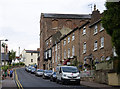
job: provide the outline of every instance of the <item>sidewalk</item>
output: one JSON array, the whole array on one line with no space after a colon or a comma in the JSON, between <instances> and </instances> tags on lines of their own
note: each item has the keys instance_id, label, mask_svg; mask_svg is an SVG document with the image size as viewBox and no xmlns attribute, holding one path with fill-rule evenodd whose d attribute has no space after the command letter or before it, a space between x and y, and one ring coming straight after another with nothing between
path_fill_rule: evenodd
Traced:
<instances>
[{"instance_id":1,"label":"sidewalk","mask_svg":"<svg viewBox=\"0 0 120 89\"><path fill-rule=\"evenodd\" d=\"M5 89L3 88L8 89L6 88L11 89L17 89L17 86L14 79L14 72L13 74L13 78L8 77L8 76L3 80L2 81L2 89Z\"/></svg>"},{"instance_id":2,"label":"sidewalk","mask_svg":"<svg viewBox=\"0 0 120 89\"><path fill-rule=\"evenodd\" d=\"M81 85L82 85L95 88L96 89L120 89L120 87L115 87L104 84L94 83L93 82L81 81Z\"/></svg>"},{"instance_id":3,"label":"sidewalk","mask_svg":"<svg viewBox=\"0 0 120 89\"><path fill-rule=\"evenodd\" d=\"M2 87L16 87L17 88L15 81L9 78L4 79L6 80L2 80Z\"/></svg>"}]
</instances>

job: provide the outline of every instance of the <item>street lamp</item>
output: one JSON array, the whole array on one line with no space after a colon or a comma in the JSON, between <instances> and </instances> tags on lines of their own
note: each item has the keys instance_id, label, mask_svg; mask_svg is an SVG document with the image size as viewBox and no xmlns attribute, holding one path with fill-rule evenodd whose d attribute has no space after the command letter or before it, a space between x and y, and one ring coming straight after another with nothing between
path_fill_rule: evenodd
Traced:
<instances>
[{"instance_id":1,"label":"street lamp","mask_svg":"<svg viewBox=\"0 0 120 89\"><path fill-rule=\"evenodd\" d=\"M6 40L0 40L0 82L2 80L1 77L1 67L2 63L1 56L1 41L8 41L8 39L4 39Z\"/></svg>"}]
</instances>

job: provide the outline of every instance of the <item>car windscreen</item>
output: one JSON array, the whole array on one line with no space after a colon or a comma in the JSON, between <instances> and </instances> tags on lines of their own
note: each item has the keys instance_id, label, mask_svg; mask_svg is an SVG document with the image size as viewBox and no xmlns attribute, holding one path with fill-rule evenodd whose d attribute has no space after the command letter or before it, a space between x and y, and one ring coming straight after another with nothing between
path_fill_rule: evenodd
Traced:
<instances>
[{"instance_id":1,"label":"car windscreen","mask_svg":"<svg viewBox=\"0 0 120 89\"><path fill-rule=\"evenodd\" d=\"M79 72L77 68L75 67L62 67L63 72L74 73L75 73Z\"/></svg>"},{"instance_id":2,"label":"car windscreen","mask_svg":"<svg viewBox=\"0 0 120 89\"><path fill-rule=\"evenodd\" d=\"M48 70L50 71L45 71L45 73L52 73L54 71L52 71Z\"/></svg>"},{"instance_id":3,"label":"car windscreen","mask_svg":"<svg viewBox=\"0 0 120 89\"><path fill-rule=\"evenodd\" d=\"M32 70L35 70L35 68L32 68Z\"/></svg>"},{"instance_id":4,"label":"car windscreen","mask_svg":"<svg viewBox=\"0 0 120 89\"><path fill-rule=\"evenodd\" d=\"M43 70L36 70L39 72L43 72Z\"/></svg>"}]
</instances>

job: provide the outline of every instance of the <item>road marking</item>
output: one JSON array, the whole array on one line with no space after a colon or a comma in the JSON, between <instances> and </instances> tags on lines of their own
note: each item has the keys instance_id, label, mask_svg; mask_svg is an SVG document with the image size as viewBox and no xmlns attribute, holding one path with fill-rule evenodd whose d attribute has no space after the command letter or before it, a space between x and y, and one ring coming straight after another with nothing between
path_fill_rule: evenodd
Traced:
<instances>
[{"instance_id":1,"label":"road marking","mask_svg":"<svg viewBox=\"0 0 120 89\"><path fill-rule=\"evenodd\" d=\"M23 89L23 88L20 82L19 82L16 70L15 68L15 78L17 85L19 89Z\"/></svg>"}]
</instances>

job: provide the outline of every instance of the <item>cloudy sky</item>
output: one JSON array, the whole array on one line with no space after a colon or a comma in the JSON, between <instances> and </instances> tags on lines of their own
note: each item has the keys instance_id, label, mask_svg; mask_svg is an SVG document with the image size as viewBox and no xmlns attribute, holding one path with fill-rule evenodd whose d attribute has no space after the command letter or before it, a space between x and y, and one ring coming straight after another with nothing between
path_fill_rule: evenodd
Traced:
<instances>
[{"instance_id":1,"label":"cloudy sky","mask_svg":"<svg viewBox=\"0 0 120 89\"><path fill-rule=\"evenodd\" d=\"M12 49L18 53L18 49L20 46L20 51L22 51L23 49L34 50L35 50L40 47L39 46L40 44L39 39L40 25L39 20L40 22L40 17L41 13L57 13L74 14L90 14L91 12L91 8L90 4L92 4L92 11L95 3L97 7L102 13L104 9L105 11L105 5L104 7L105 1L106 0L0 0L0 39L5 39L6 37L9 41L5 43L7 43L10 51Z\"/></svg>"}]
</instances>

